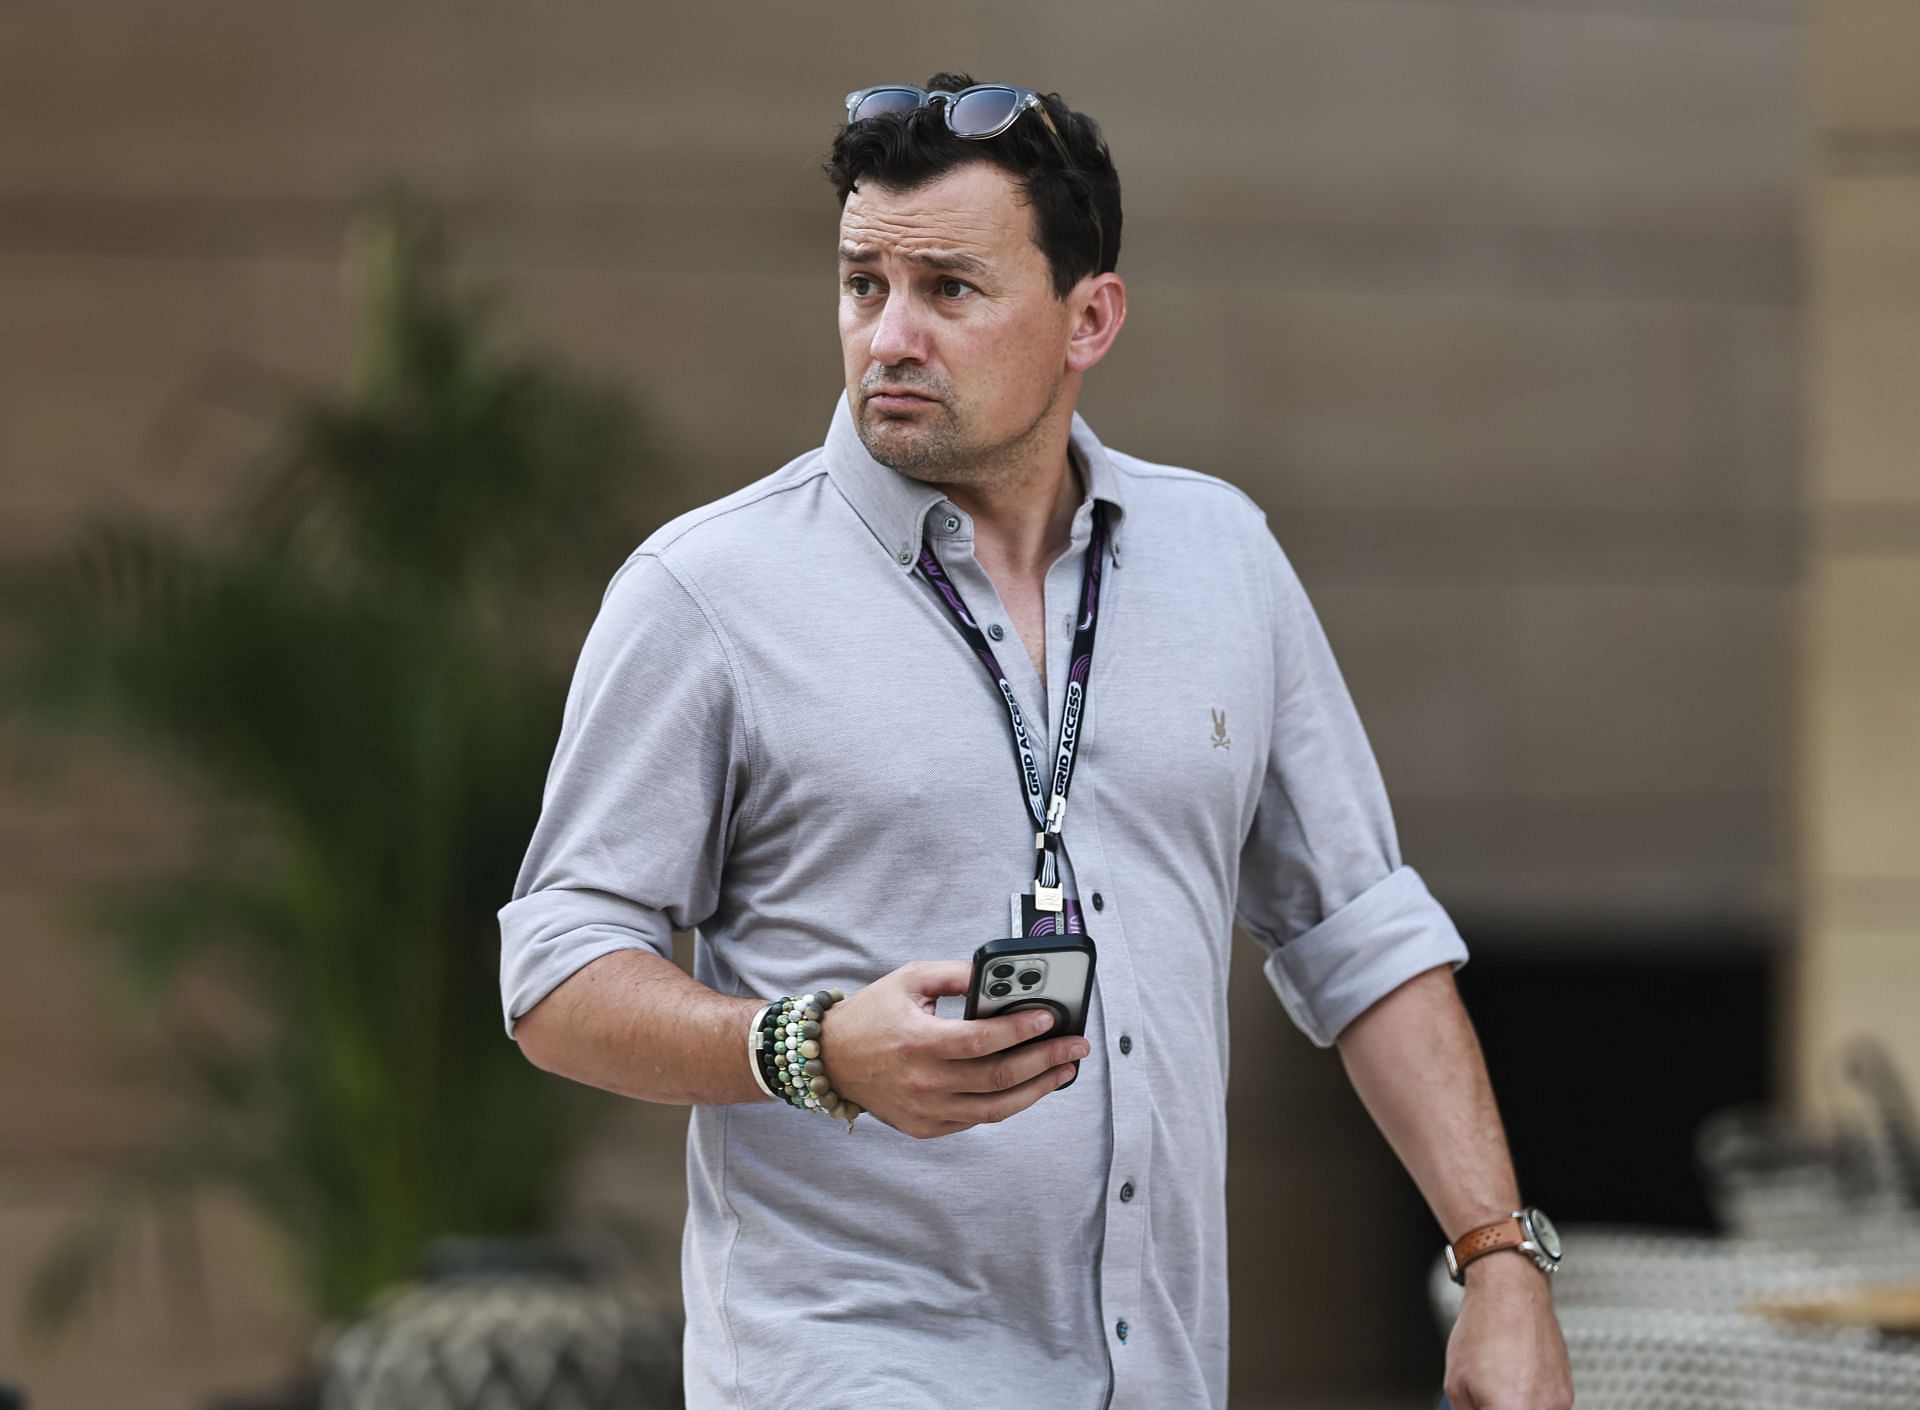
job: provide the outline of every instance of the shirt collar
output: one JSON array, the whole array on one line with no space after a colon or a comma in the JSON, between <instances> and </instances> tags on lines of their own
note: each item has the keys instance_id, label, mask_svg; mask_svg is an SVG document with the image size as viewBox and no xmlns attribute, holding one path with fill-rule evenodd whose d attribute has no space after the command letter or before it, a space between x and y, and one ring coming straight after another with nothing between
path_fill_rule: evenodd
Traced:
<instances>
[{"instance_id":1,"label":"shirt collar","mask_svg":"<svg viewBox=\"0 0 1920 1410\"><path fill-rule=\"evenodd\" d=\"M880 464L868 453L855 427L847 395L843 392L838 400L825 443L826 465L832 480L897 565L909 571L919 554L925 517L936 506L947 503L944 493L937 487ZM1092 499L1109 505L1109 529L1116 537L1125 509L1121 475L1083 418L1076 411L1070 427L1070 445L1085 471L1090 493L1077 510L1074 522L1076 539L1090 531Z\"/></svg>"}]
</instances>

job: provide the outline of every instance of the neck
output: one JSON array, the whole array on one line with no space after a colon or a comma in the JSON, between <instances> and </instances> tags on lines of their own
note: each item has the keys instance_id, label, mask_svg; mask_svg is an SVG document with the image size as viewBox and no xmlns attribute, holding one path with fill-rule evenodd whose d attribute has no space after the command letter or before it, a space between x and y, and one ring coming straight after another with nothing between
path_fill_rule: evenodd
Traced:
<instances>
[{"instance_id":1,"label":"neck","mask_svg":"<svg viewBox=\"0 0 1920 1410\"><path fill-rule=\"evenodd\" d=\"M1089 491L1063 436L1050 452L1002 479L987 484L942 484L943 492L972 518L975 532L975 556L1023 576L1041 576L1070 545L1072 518Z\"/></svg>"}]
</instances>

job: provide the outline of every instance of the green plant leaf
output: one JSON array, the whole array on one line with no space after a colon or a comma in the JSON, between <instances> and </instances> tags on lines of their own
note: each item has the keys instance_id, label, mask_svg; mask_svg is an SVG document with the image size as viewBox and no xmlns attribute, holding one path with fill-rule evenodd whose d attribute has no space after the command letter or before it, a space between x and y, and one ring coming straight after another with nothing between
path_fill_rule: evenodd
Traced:
<instances>
[{"instance_id":1,"label":"green plant leaf","mask_svg":"<svg viewBox=\"0 0 1920 1410\"><path fill-rule=\"evenodd\" d=\"M53 741L102 741L162 765L205 830L190 865L159 875L130 875L73 902L71 928L109 946L130 1000L150 1018L128 1070L179 1116L165 1143L134 1155L35 1273L27 1314L47 1326L95 1305L133 1228L209 1188L231 1190L283 1231L306 1302L321 1317L346 1313L413 1268L424 1245L441 1234L520 1235L542 1226L547 1184L568 1139L553 1079L533 1068L499 1030L496 911L509 894L537 813L569 676L541 647L560 621L577 642L600 590L640 535L637 490L658 486L658 452L625 396L539 357L500 349L492 296L454 286L442 231L424 208L400 199L373 209L354 237L365 314L360 364L349 393L279 392L274 428L208 529L192 535L135 515L99 516L55 552L0 568L0 708ZM263 1022L250 1026L186 1008L190 980L210 976ZM244 846L211 818L245 818Z\"/></svg>"}]
</instances>

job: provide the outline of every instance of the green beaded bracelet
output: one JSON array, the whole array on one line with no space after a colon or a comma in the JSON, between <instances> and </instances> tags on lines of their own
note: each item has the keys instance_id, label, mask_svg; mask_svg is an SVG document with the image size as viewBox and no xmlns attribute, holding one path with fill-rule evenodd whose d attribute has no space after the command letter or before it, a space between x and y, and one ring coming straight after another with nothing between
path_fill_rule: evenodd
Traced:
<instances>
[{"instance_id":1,"label":"green beaded bracelet","mask_svg":"<svg viewBox=\"0 0 1920 1410\"><path fill-rule=\"evenodd\" d=\"M822 990L814 993L782 997L759 1010L750 1029L749 1046L759 1084L771 1096L776 1096L798 1109L822 1111L846 1122L848 1133L864 1108L834 1092L828 1079L822 1047L822 1019L826 1010L846 997L841 990Z\"/></svg>"}]
</instances>

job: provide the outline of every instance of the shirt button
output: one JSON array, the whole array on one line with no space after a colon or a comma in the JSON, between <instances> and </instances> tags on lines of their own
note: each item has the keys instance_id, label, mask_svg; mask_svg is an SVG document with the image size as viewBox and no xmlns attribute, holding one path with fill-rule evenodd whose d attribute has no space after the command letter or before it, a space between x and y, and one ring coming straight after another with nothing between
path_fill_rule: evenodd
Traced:
<instances>
[{"instance_id":1,"label":"shirt button","mask_svg":"<svg viewBox=\"0 0 1920 1410\"><path fill-rule=\"evenodd\" d=\"M903 548L898 552L897 559L902 564L910 564L913 560L914 556L910 548Z\"/></svg>"},{"instance_id":2,"label":"shirt button","mask_svg":"<svg viewBox=\"0 0 1920 1410\"><path fill-rule=\"evenodd\" d=\"M1092 894L1092 903L1095 910L1100 911L1104 909L1104 900L1102 894L1097 891Z\"/></svg>"},{"instance_id":3,"label":"shirt button","mask_svg":"<svg viewBox=\"0 0 1920 1410\"><path fill-rule=\"evenodd\" d=\"M1129 1181L1123 1184L1119 1192L1119 1197L1122 1202L1131 1202L1134 1196L1134 1185Z\"/></svg>"},{"instance_id":4,"label":"shirt button","mask_svg":"<svg viewBox=\"0 0 1920 1410\"><path fill-rule=\"evenodd\" d=\"M1118 1338L1123 1344L1127 1341L1129 1330L1129 1324L1125 1319L1121 1319L1117 1322L1115 1330Z\"/></svg>"},{"instance_id":5,"label":"shirt button","mask_svg":"<svg viewBox=\"0 0 1920 1410\"><path fill-rule=\"evenodd\" d=\"M999 623L993 623L988 626L986 630L989 637L997 642L1002 639L1004 635L1004 629Z\"/></svg>"},{"instance_id":6,"label":"shirt button","mask_svg":"<svg viewBox=\"0 0 1920 1410\"><path fill-rule=\"evenodd\" d=\"M1130 1036L1123 1034L1119 1040L1119 1046L1120 1050L1123 1055L1130 1054L1132 1047L1132 1041Z\"/></svg>"},{"instance_id":7,"label":"shirt button","mask_svg":"<svg viewBox=\"0 0 1920 1410\"><path fill-rule=\"evenodd\" d=\"M946 515L943 520L943 527L945 531L950 533L956 531L960 525L959 519L955 516L951 515Z\"/></svg>"}]
</instances>

